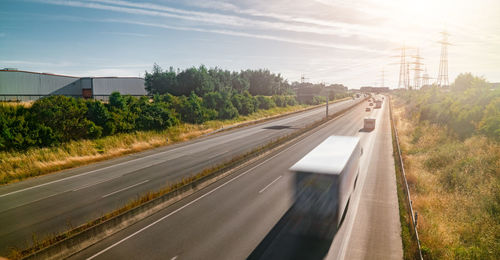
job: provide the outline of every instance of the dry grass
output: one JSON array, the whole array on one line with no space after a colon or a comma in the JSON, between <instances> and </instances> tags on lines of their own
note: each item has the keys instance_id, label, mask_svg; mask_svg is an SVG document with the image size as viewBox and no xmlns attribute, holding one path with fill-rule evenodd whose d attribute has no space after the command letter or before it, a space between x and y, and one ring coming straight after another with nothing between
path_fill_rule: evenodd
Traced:
<instances>
[{"instance_id":1,"label":"dry grass","mask_svg":"<svg viewBox=\"0 0 500 260\"><path fill-rule=\"evenodd\" d=\"M463 141L449 135L449 131L445 127L428 124L422 124L416 125L415 121L407 117L404 110L404 106L395 101L394 117L399 132L401 145L414 208L419 214L418 229L425 258L432 259L500 259L500 144L481 136L474 136Z\"/></svg>"},{"instance_id":2,"label":"dry grass","mask_svg":"<svg viewBox=\"0 0 500 260\"><path fill-rule=\"evenodd\" d=\"M86 140L72 141L56 147L40 148L32 148L25 151L4 151L0 152L0 184L5 184L19 181L28 178L87 164L153 148L192 139L221 128L236 125L305 109L306 106L299 105L282 108L275 108L268 110L261 110L248 116L239 117L239 119L210 121L200 125L186 124L182 124L175 126L163 131L139 131L132 133L125 133L109 136L94 140Z\"/></svg>"}]
</instances>

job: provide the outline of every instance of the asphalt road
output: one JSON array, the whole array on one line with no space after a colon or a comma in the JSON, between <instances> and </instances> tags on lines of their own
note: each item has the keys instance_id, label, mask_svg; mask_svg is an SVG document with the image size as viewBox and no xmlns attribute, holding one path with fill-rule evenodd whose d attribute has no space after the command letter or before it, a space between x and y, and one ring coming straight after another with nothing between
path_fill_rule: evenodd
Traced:
<instances>
[{"instance_id":1,"label":"asphalt road","mask_svg":"<svg viewBox=\"0 0 500 260\"><path fill-rule=\"evenodd\" d=\"M13 184L0 187L0 255L7 253L10 247L22 247L31 241L33 234L40 237L64 230L71 226L76 226L93 219L122 205L141 194L163 187L166 183L178 180L184 176L194 174L206 168L230 159L236 155L242 154L279 137L290 133L324 117L324 108L320 108L257 124L216 134L191 141L148 151L36 178ZM360 100L350 100L329 105L330 114L343 109Z\"/></svg>"},{"instance_id":2,"label":"asphalt road","mask_svg":"<svg viewBox=\"0 0 500 260\"><path fill-rule=\"evenodd\" d=\"M288 171L291 166L330 135L343 135L360 136L364 151L360 163L360 175L344 222L331 244L330 248L319 248L323 251L306 254L307 258L349 259L384 258L402 259L402 249L395 183L392 153L392 146L387 146L387 138L391 136L388 126L388 108L384 101L383 108L370 112L364 112L365 106L359 106L343 116L281 150L239 170L233 174L121 231L74 255L73 259L245 259L261 244L272 229L278 226L283 217L293 203L293 183L292 173ZM274 259L298 257L297 251L302 249L280 241L281 234L277 234L277 242L264 247L262 258ZM370 132L360 131L363 125L362 120L367 115L377 118L377 128Z\"/></svg>"}]
</instances>

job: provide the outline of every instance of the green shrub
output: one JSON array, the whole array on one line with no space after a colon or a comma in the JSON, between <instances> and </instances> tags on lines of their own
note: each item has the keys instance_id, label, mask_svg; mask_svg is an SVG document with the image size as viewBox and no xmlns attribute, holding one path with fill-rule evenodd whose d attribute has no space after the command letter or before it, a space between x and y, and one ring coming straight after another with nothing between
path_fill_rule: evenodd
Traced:
<instances>
[{"instance_id":1,"label":"green shrub","mask_svg":"<svg viewBox=\"0 0 500 260\"><path fill-rule=\"evenodd\" d=\"M289 106L293 106L298 105L298 102L295 96L285 96L285 100L287 105Z\"/></svg>"},{"instance_id":2,"label":"green shrub","mask_svg":"<svg viewBox=\"0 0 500 260\"><path fill-rule=\"evenodd\" d=\"M276 107L276 105L273 101L271 97L264 96L260 95L257 95L256 98L258 103L258 107L259 109L263 109L267 110L271 108Z\"/></svg>"},{"instance_id":3,"label":"green shrub","mask_svg":"<svg viewBox=\"0 0 500 260\"><path fill-rule=\"evenodd\" d=\"M252 97L248 91L246 91L242 94L237 94L233 95L231 101L233 105L238 111L239 114L244 115L248 115L252 113L257 111L258 107L258 101L253 96Z\"/></svg>"},{"instance_id":4,"label":"green shrub","mask_svg":"<svg viewBox=\"0 0 500 260\"><path fill-rule=\"evenodd\" d=\"M33 103L32 107L30 109L33 120L42 125L51 128L54 135L57 140L63 142L91 137L94 138L99 137L102 129L91 121L87 119L87 107L83 99L76 99L71 97L61 96L53 96L41 99L40 99Z\"/></svg>"},{"instance_id":5,"label":"green shrub","mask_svg":"<svg viewBox=\"0 0 500 260\"><path fill-rule=\"evenodd\" d=\"M230 99L230 94L227 92L208 92L203 98L203 104L206 108L215 110L218 114L218 119L230 119L238 117L238 110L233 104Z\"/></svg>"},{"instance_id":6,"label":"green shrub","mask_svg":"<svg viewBox=\"0 0 500 260\"><path fill-rule=\"evenodd\" d=\"M178 120L172 112L165 103L155 102L151 104L147 101L143 101L141 104L141 116L137 120L137 124L136 128L140 130L161 130L166 129L174 125L178 124Z\"/></svg>"},{"instance_id":7,"label":"green shrub","mask_svg":"<svg viewBox=\"0 0 500 260\"><path fill-rule=\"evenodd\" d=\"M287 105L287 103L286 96L278 95L273 95L272 97L272 101L277 105L275 106L282 107L286 107Z\"/></svg>"}]
</instances>

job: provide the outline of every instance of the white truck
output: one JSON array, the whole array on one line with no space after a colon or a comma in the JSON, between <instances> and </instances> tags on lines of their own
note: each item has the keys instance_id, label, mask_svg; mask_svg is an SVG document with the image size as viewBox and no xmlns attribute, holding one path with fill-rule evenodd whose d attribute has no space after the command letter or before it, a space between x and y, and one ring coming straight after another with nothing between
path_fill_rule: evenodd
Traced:
<instances>
[{"instance_id":1,"label":"white truck","mask_svg":"<svg viewBox=\"0 0 500 260\"><path fill-rule=\"evenodd\" d=\"M332 239L340 226L347 211L349 200L355 187L359 171L359 160L362 153L359 137L343 136L330 136L296 163L290 169L295 175L295 202L291 210L291 230L298 235L313 237L324 239Z\"/></svg>"},{"instance_id":2,"label":"white truck","mask_svg":"<svg viewBox=\"0 0 500 260\"><path fill-rule=\"evenodd\" d=\"M368 118L364 118L364 128L362 129L369 131L370 131L375 129L376 120L375 118L371 118L367 117Z\"/></svg>"}]
</instances>

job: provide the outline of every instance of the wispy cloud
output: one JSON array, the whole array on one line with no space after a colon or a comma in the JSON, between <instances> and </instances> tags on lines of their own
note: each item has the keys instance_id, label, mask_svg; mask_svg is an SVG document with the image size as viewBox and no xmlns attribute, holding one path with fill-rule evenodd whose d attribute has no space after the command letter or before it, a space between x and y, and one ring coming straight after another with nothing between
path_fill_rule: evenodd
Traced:
<instances>
[{"instance_id":1,"label":"wispy cloud","mask_svg":"<svg viewBox=\"0 0 500 260\"><path fill-rule=\"evenodd\" d=\"M287 37L278 36L262 34L258 34L222 29L208 29L189 27L176 26L161 24L127 20L111 19L101 20L103 21L121 23L131 24L161 28L174 30L191 31L221 34L225 35L245 37L277 41L296 44L313 46L317 47L328 48L352 51L358 51L381 54L385 55L388 54L384 51L367 48L360 46L333 43L320 41L304 40Z\"/></svg>"},{"instance_id":2,"label":"wispy cloud","mask_svg":"<svg viewBox=\"0 0 500 260\"><path fill-rule=\"evenodd\" d=\"M387 41L388 37L386 37L394 31L378 28L376 28L377 34L373 34L373 28L361 25L338 22L331 20L320 20L308 17L298 17L282 14L261 12L251 9L239 9L233 5L227 5L222 9L230 9L236 13L254 16L252 19L231 15L213 13L196 11L191 11L160 5L148 3L136 3L120 0L90 0L90 2L51 0L39 0L45 3L59 5L104 10L134 14L172 18L200 22L204 25L209 24L226 26L231 28L238 27L242 27L249 30L268 30L285 31L301 33L307 33L321 35L343 37L361 36L367 39L375 39ZM262 17L274 19L274 21L270 21L255 19L255 17Z\"/></svg>"},{"instance_id":3,"label":"wispy cloud","mask_svg":"<svg viewBox=\"0 0 500 260\"><path fill-rule=\"evenodd\" d=\"M108 34L115 35L126 36L143 37L151 37L154 35L148 34L137 33L129 32L100 32L103 34Z\"/></svg>"}]
</instances>

